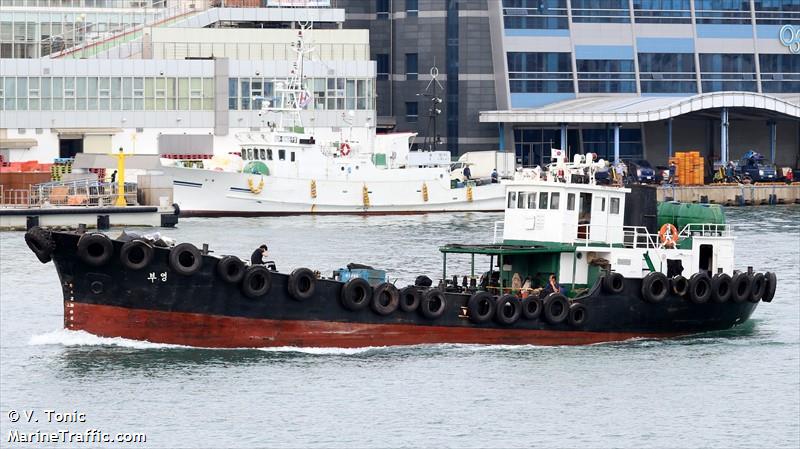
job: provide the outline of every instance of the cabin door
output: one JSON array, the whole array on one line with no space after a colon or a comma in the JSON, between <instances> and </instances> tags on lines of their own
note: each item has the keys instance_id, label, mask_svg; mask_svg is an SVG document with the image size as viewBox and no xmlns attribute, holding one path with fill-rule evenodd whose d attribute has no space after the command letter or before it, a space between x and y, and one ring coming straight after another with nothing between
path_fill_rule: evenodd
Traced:
<instances>
[{"instance_id":1,"label":"cabin door","mask_svg":"<svg viewBox=\"0 0 800 449\"><path fill-rule=\"evenodd\" d=\"M580 193L579 202L579 211L578 224L577 239L589 239L589 225L591 221L592 195L591 193Z\"/></svg>"}]
</instances>

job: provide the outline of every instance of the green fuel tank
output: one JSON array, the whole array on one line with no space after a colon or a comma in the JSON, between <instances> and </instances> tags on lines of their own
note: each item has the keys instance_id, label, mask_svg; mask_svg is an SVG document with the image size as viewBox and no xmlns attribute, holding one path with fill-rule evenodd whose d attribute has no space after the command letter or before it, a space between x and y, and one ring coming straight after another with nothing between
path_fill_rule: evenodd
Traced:
<instances>
[{"instance_id":1,"label":"green fuel tank","mask_svg":"<svg viewBox=\"0 0 800 449\"><path fill-rule=\"evenodd\" d=\"M694 223L725 224L725 218L723 209L720 205L714 204L704 204L684 203L674 202L662 202L658 203L657 219L659 228L666 223L671 223L676 226L679 231L683 229L687 224Z\"/></svg>"}]
</instances>

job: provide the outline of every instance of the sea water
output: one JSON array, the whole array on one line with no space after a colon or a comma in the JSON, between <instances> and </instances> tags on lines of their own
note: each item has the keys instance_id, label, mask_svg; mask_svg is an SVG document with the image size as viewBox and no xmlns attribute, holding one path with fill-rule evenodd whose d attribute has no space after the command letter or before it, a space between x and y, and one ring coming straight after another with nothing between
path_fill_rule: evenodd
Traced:
<instances>
[{"instance_id":1,"label":"sea water","mask_svg":"<svg viewBox=\"0 0 800 449\"><path fill-rule=\"evenodd\" d=\"M21 232L0 233L0 447L35 447L19 438L52 438L40 446L71 447L482 447L799 447L800 436L800 206L781 206L726 210L729 221L737 228L736 266L776 272L779 282L774 302L759 305L749 322L732 330L666 340L638 340L578 347L435 345L349 349L289 348L212 350L102 337L62 329L62 296L53 264L40 264L26 246ZM462 213L391 217L324 216L313 217L182 219L178 228L161 232L181 242L208 243L215 254L236 254L246 259L263 242L282 272L306 265L327 275L353 261L387 270L390 279L403 286L420 274L441 276L442 262L438 247L447 243L489 243L499 214ZM448 274L468 274L472 268L469 257L448 257ZM477 259L476 273L488 270L488 261ZM142 441L117 445L100 438Z\"/></svg>"}]
</instances>

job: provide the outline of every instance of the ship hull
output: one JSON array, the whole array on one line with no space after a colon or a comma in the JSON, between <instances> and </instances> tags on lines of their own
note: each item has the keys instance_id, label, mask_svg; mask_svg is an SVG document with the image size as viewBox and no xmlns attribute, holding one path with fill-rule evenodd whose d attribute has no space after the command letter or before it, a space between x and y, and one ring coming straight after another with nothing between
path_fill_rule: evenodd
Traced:
<instances>
[{"instance_id":1,"label":"ship hull","mask_svg":"<svg viewBox=\"0 0 800 449\"><path fill-rule=\"evenodd\" d=\"M503 211L505 188L501 183L492 183L466 188L450 189L450 179L437 171L419 170L424 177L407 176L399 179L386 179L386 175L372 179L317 179L294 177L262 176L243 173L169 167L164 167L164 171L173 178L174 201L180 208L182 216L214 217L219 216L259 216L315 214L360 214L364 215L403 214L467 211Z\"/></svg>"},{"instance_id":2,"label":"ship hull","mask_svg":"<svg viewBox=\"0 0 800 449\"><path fill-rule=\"evenodd\" d=\"M434 319L422 315L419 310L405 311L398 309L386 315L379 314L368 306L359 310L349 310L340 299L344 283L329 279L317 279L312 297L298 301L289 291L289 275L274 272L270 275L271 286L266 294L253 298L244 295L241 283L224 282L217 272L218 256L203 255L201 269L190 275L181 275L171 268L168 248L154 248L154 255L147 267L137 270L125 268L119 258L122 242L113 241L113 256L102 266L89 266L75 253L79 234L52 232L55 243L53 258L63 287L65 328L86 331L96 335L202 347L273 347L277 346L354 347L448 343L568 345L624 340L639 337L666 337L731 328L746 321L758 305L752 302L695 304L674 295L657 304L645 302L640 298L641 280L626 279L623 294L606 294L598 284L573 302L586 306L586 319L579 325L566 321L554 324L541 317L533 319L520 318L511 324L500 324L496 319L474 324L467 314L468 292L445 292L446 304L442 314Z\"/></svg>"}]
</instances>

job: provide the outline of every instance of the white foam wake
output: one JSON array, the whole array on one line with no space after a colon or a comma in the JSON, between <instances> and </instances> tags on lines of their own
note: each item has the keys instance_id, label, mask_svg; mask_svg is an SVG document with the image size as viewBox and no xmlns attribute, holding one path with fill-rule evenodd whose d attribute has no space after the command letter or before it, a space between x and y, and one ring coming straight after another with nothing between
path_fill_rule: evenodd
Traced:
<instances>
[{"instance_id":1,"label":"white foam wake","mask_svg":"<svg viewBox=\"0 0 800 449\"><path fill-rule=\"evenodd\" d=\"M136 349L152 349L175 348L182 348L186 346L165 344L134 340L118 337L102 337L91 334L85 331L61 329L32 337L30 338L29 345L59 345L71 347L74 346L113 346Z\"/></svg>"}]
</instances>

